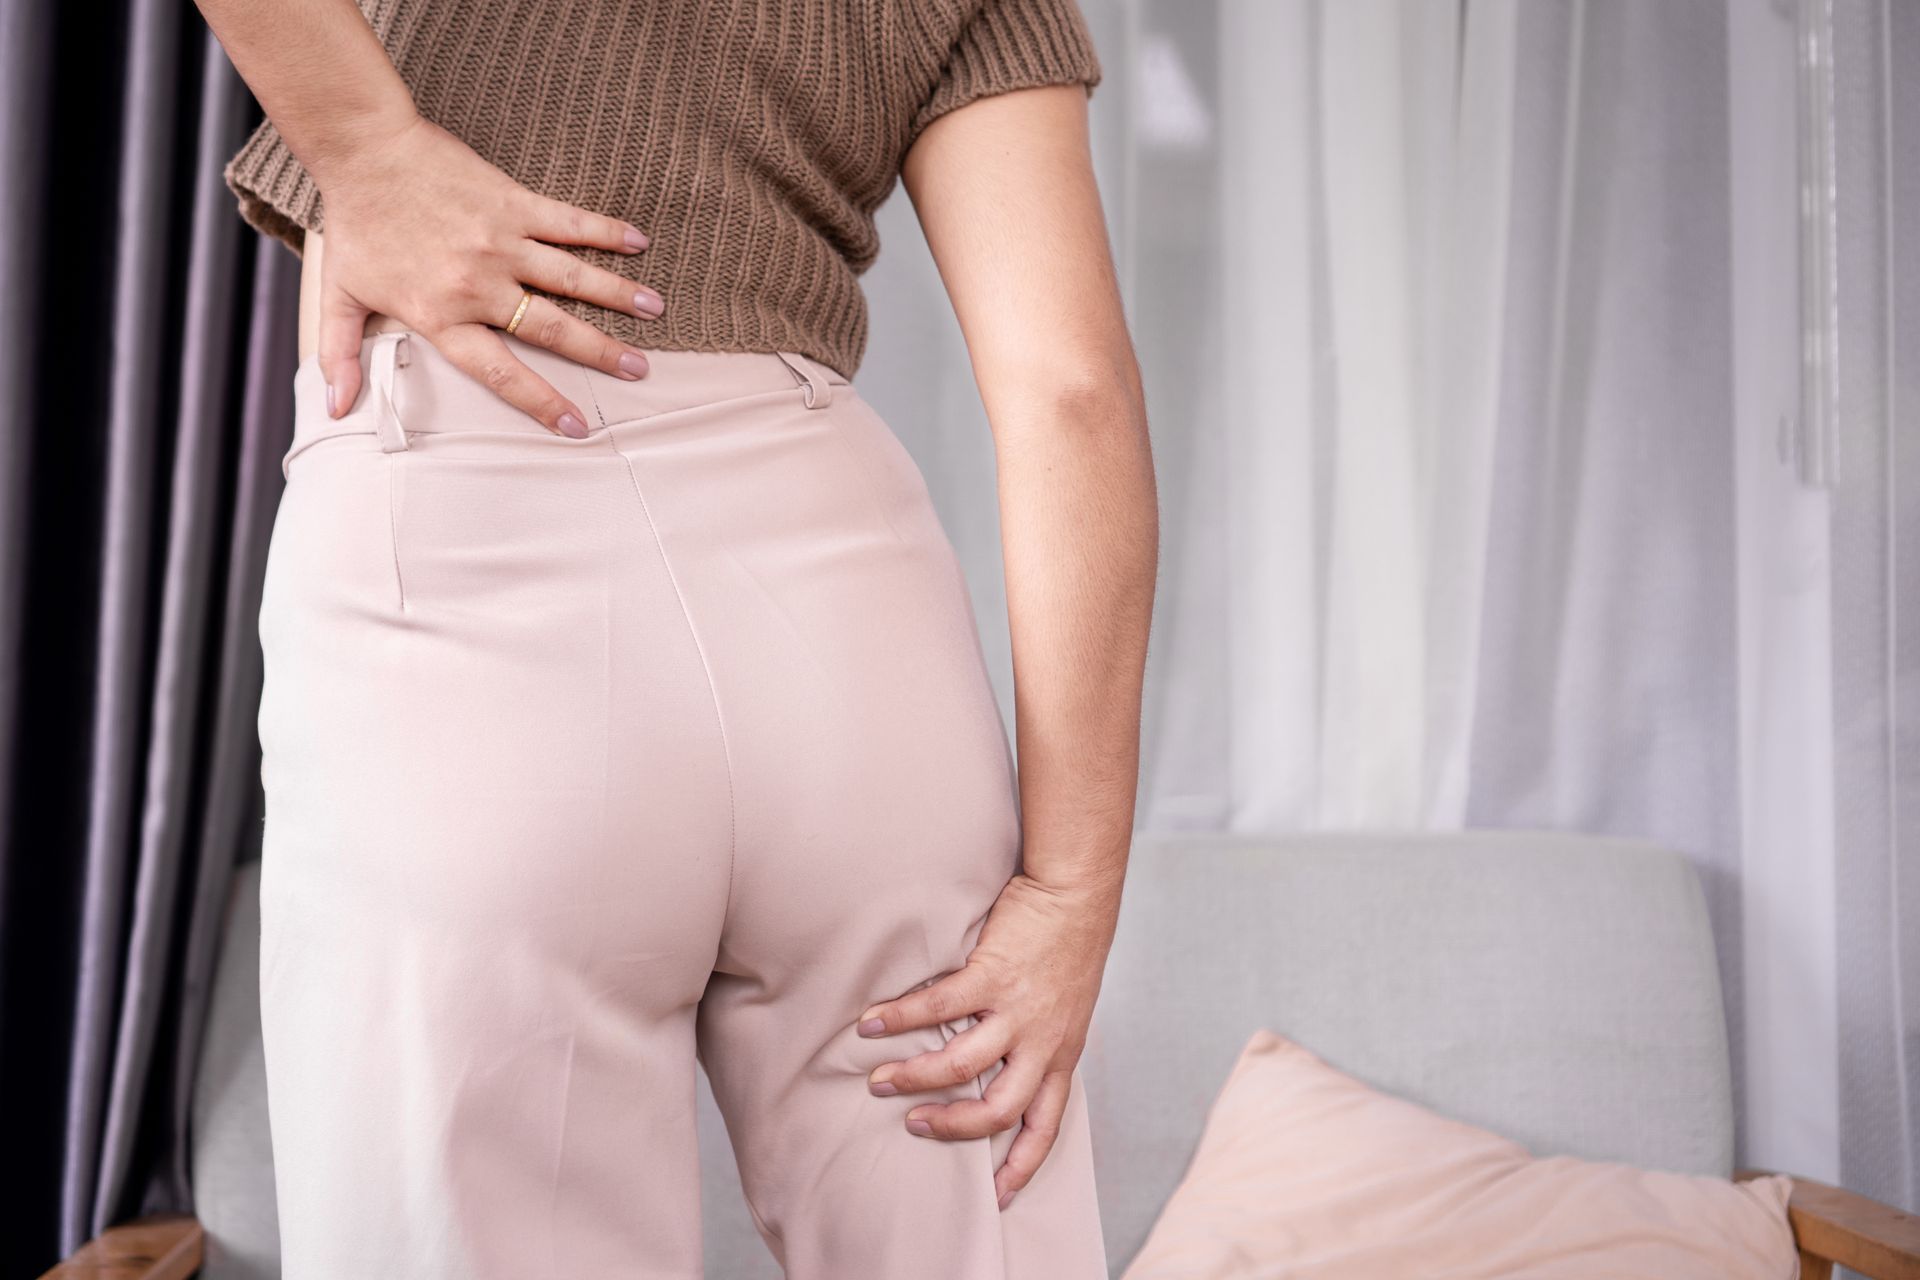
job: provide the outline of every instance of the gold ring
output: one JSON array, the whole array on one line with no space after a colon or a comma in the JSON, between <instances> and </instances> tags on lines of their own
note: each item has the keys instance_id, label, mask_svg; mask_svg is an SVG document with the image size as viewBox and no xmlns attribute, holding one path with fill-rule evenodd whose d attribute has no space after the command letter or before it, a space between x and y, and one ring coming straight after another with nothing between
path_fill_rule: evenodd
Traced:
<instances>
[{"instance_id":1,"label":"gold ring","mask_svg":"<svg viewBox=\"0 0 1920 1280\"><path fill-rule=\"evenodd\" d=\"M514 334L522 320L533 297L531 291L524 291L521 300L512 318L505 328L505 333Z\"/></svg>"}]
</instances>

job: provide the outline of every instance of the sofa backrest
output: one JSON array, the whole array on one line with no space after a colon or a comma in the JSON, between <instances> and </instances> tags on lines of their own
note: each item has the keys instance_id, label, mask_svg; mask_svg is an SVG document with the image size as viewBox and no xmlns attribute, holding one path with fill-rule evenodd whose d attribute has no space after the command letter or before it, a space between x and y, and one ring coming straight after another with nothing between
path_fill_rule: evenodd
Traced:
<instances>
[{"instance_id":1,"label":"sofa backrest","mask_svg":"<svg viewBox=\"0 0 1920 1280\"><path fill-rule=\"evenodd\" d=\"M1566 1153L1691 1172L1730 1173L1732 1122L1727 1043L1712 940L1697 879L1680 856L1642 843L1535 832L1414 835L1140 836L1133 850L1119 928L1084 1063L1110 1269L1117 1278L1185 1169L1210 1104L1241 1047L1258 1027L1271 1027L1367 1082L1519 1140L1541 1154ZM203 1280L276 1280L277 1233L257 1012L258 866L250 863L238 876L194 1106L196 1207L211 1237ZM779 1280L740 1197L734 1157L703 1075L699 1095L707 1275L733 1280Z\"/></svg>"},{"instance_id":2,"label":"sofa backrest","mask_svg":"<svg viewBox=\"0 0 1920 1280\"><path fill-rule=\"evenodd\" d=\"M1346 834L1272 838L1201 835L1138 839L1084 1068L1110 1259L1116 1274L1137 1248L1184 1170L1211 1102L1251 1033L1265 1025L1370 1084L1522 1142L1537 1154L1568 1154L1696 1173L1731 1173L1733 1128L1727 1040L1717 964L1701 891L1691 867L1676 853L1640 843L1564 834L1477 832L1409 835Z\"/></svg>"}]
</instances>

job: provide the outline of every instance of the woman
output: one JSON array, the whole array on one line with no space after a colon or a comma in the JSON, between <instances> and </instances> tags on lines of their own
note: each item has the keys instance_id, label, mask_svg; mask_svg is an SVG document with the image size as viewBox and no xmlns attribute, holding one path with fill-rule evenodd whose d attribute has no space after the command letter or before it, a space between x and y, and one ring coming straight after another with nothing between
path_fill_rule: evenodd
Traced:
<instances>
[{"instance_id":1,"label":"woman","mask_svg":"<svg viewBox=\"0 0 1920 1280\"><path fill-rule=\"evenodd\" d=\"M1140 693L1158 533L1143 403L1088 156L1086 109L1101 70L1074 0L774 0L669 4L448 0L349 0L200 0L203 11L269 117L226 170L247 219L304 254L295 426L264 590L262 1014L287 1280L700 1275L695 1060L709 1072L760 1234L792 1278L1105 1276L1079 1060L1115 925L1133 816ZM871 215L898 178L912 199L961 322L995 438L1017 690L1017 779L959 567L913 460L852 384L867 335L858 277L878 253Z\"/></svg>"}]
</instances>

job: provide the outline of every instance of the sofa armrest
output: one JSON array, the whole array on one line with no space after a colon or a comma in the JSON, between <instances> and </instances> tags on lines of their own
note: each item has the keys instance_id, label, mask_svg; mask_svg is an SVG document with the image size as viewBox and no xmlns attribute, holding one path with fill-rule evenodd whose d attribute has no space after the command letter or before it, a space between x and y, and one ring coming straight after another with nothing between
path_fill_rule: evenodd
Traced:
<instances>
[{"instance_id":1,"label":"sofa armrest","mask_svg":"<svg viewBox=\"0 0 1920 1280\"><path fill-rule=\"evenodd\" d=\"M156 1215L114 1226L43 1275L42 1280L188 1280L203 1264L204 1230L195 1218L184 1215Z\"/></svg>"},{"instance_id":2,"label":"sofa armrest","mask_svg":"<svg viewBox=\"0 0 1920 1280\"><path fill-rule=\"evenodd\" d=\"M1788 1215L1802 1259L1802 1280L1827 1280L1834 1265L1844 1266L1875 1280L1920 1280L1920 1218L1853 1192L1789 1174L1793 1183ZM1766 1170L1740 1170L1734 1177L1742 1181L1767 1174Z\"/></svg>"}]
</instances>

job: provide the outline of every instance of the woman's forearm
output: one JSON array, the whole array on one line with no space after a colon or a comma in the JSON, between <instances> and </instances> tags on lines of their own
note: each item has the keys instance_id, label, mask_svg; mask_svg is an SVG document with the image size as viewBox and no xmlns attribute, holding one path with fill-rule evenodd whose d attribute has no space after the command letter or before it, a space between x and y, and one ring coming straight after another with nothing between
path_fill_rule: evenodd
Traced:
<instances>
[{"instance_id":1,"label":"woman's forearm","mask_svg":"<svg viewBox=\"0 0 1920 1280\"><path fill-rule=\"evenodd\" d=\"M1157 498L1142 396L1136 374L1111 389L1054 395L1043 409L997 433L998 483L1014 671L1024 873L1042 885L1117 905L1131 841L1138 774L1141 694L1158 554Z\"/></svg>"},{"instance_id":2,"label":"woman's forearm","mask_svg":"<svg viewBox=\"0 0 1920 1280\"><path fill-rule=\"evenodd\" d=\"M935 120L919 134L903 158L901 174L956 312L994 438L1015 684L1024 886L1117 903L1131 841L1138 773L1140 703L1158 549L1157 503L1140 373L1128 330L1092 161L1087 96L1077 83L1032 87L979 98Z\"/></svg>"},{"instance_id":3,"label":"woman's forearm","mask_svg":"<svg viewBox=\"0 0 1920 1280\"><path fill-rule=\"evenodd\" d=\"M203 16L288 147L324 192L336 167L372 140L402 129L416 116L411 94L355 0L196 0Z\"/></svg>"}]
</instances>

